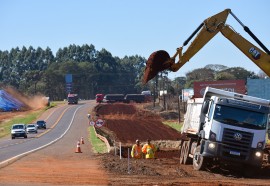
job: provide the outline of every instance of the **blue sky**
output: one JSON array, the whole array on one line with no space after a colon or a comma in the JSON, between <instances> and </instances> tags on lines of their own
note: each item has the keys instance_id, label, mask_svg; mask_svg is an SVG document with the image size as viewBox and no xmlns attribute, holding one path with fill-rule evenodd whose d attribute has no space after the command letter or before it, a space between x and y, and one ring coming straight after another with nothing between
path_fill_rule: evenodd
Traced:
<instances>
[{"instance_id":1,"label":"blue sky","mask_svg":"<svg viewBox=\"0 0 270 186\"><path fill-rule=\"evenodd\" d=\"M163 1L159 0L137 0L135 1L121 0L8 0L0 0L0 17L1 21L0 38L0 50L10 50L11 48L24 46L29 47L31 44L35 49L39 46L44 49L49 46L55 54L58 49L74 44L76 45L93 44L98 51L104 48L111 52L113 56L117 56L121 58L125 56L139 55L147 59L152 52L159 50L165 50L172 56L175 52L177 47L181 47L183 43L198 26L202 21L211 16L228 8L257 36L268 49L270 49L270 14L269 10L270 4L270 0L259 0L255 1L247 0L170 0ZM218 64L225 65L229 67L243 67L250 71L259 72L259 68L243 54L229 41L220 34L218 34L201 50L187 63L177 72L170 73L169 77L173 79L197 68L201 68L208 64ZM258 46L236 21L230 15L226 23L230 25L239 33L257 46Z\"/></svg>"}]
</instances>

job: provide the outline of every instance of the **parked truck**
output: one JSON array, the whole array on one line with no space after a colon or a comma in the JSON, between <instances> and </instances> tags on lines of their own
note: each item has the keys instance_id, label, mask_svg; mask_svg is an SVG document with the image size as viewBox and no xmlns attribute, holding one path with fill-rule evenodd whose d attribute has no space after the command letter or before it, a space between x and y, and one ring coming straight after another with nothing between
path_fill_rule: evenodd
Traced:
<instances>
[{"instance_id":1,"label":"parked truck","mask_svg":"<svg viewBox=\"0 0 270 186\"><path fill-rule=\"evenodd\" d=\"M145 102L146 98L145 100L145 95L141 94L126 94L124 98L124 101L122 102L127 103L133 102L137 103L141 103Z\"/></svg>"},{"instance_id":2,"label":"parked truck","mask_svg":"<svg viewBox=\"0 0 270 186\"><path fill-rule=\"evenodd\" d=\"M103 101L104 103L108 103L123 102L124 100L124 96L125 98L124 94L106 94L104 97Z\"/></svg>"},{"instance_id":3,"label":"parked truck","mask_svg":"<svg viewBox=\"0 0 270 186\"><path fill-rule=\"evenodd\" d=\"M270 108L270 101L268 100L258 98L214 88L207 87L203 98L196 98L188 100L184 123L181 130L180 164L186 164L191 160L193 160L193 168L196 170L202 170L208 166L220 164L221 161L226 164L247 165L250 167L259 167L262 165L264 152L265 150Z\"/></svg>"}]
</instances>

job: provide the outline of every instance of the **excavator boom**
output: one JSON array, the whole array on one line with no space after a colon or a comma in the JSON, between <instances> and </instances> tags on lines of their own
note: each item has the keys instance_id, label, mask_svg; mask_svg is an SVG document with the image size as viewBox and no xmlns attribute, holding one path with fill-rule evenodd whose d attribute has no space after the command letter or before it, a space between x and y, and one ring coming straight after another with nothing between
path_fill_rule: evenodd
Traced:
<instances>
[{"instance_id":1,"label":"excavator boom","mask_svg":"<svg viewBox=\"0 0 270 186\"><path fill-rule=\"evenodd\" d=\"M236 16L232 13L230 9L225 9L225 10L215 15L204 20L202 24L192 33L188 39L184 42L182 47L177 48L177 50L173 57L170 57L168 53L163 50L152 53L147 62L143 79L144 84L153 78L160 72L164 70L170 70L174 72L178 71L183 65L187 62L205 45L219 32L220 32L228 39L246 55L250 59L261 69L270 77L270 52L249 29L248 27L244 26ZM265 50L263 51L255 46L233 30L229 26L225 24L229 13L243 26L245 31ZM197 33L197 35L184 53L182 54L183 47L187 45L189 42ZM175 62L176 57L178 57L178 62Z\"/></svg>"},{"instance_id":2,"label":"excavator boom","mask_svg":"<svg viewBox=\"0 0 270 186\"><path fill-rule=\"evenodd\" d=\"M227 25L226 25L219 31L229 40L241 51L252 61L262 70L270 77L270 55L264 52L264 51L257 47L237 33Z\"/></svg>"}]
</instances>

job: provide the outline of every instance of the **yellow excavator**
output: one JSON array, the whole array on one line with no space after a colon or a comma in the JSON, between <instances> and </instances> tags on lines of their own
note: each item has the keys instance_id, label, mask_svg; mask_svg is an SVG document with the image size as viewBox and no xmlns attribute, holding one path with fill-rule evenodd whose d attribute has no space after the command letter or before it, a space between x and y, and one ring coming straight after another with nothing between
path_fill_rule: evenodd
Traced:
<instances>
[{"instance_id":1,"label":"yellow excavator","mask_svg":"<svg viewBox=\"0 0 270 186\"><path fill-rule=\"evenodd\" d=\"M172 58L166 51L162 50L157 51L151 54L147 61L143 79L143 83L146 84L150 80L154 78L158 73L164 70L170 70L174 72L178 71L184 64L188 61L209 41L219 32L220 32L229 40L239 49L252 61L263 71L270 77L270 52L256 36L251 32L249 28L242 23L232 12L230 9L225 9L225 10L215 15L204 20L194 32L190 36L176 52ZM262 49L259 48L248 41L239 34L233 30L234 29L225 23L227 18L230 13L241 25L244 29L257 43ZM182 54L183 47L187 45L189 42L197 33L197 35L184 53ZM179 61L174 63L178 55Z\"/></svg>"}]
</instances>

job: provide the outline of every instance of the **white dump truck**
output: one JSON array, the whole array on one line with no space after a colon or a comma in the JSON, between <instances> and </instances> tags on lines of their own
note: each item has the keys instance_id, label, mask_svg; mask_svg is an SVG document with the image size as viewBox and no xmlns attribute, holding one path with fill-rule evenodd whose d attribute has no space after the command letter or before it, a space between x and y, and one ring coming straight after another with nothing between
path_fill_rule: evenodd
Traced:
<instances>
[{"instance_id":1,"label":"white dump truck","mask_svg":"<svg viewBox=\"0 0 270 186\"><path fill-rule=\"evenodd\" d=\"M186 164L193 159L193 168L196 170L201 170L210 165L219 164L221 163L232 164L248 165L248 167L260 167L262 164L264 151L266 144L266 135L268 128L268 122L270 101L267 100L218 89L207 87L205 90L203 98L197 98L188 100L186 113L183 126L181 130L182 138L181 137L180 158L180 164Z\"/></svg>"}]
</instances>

